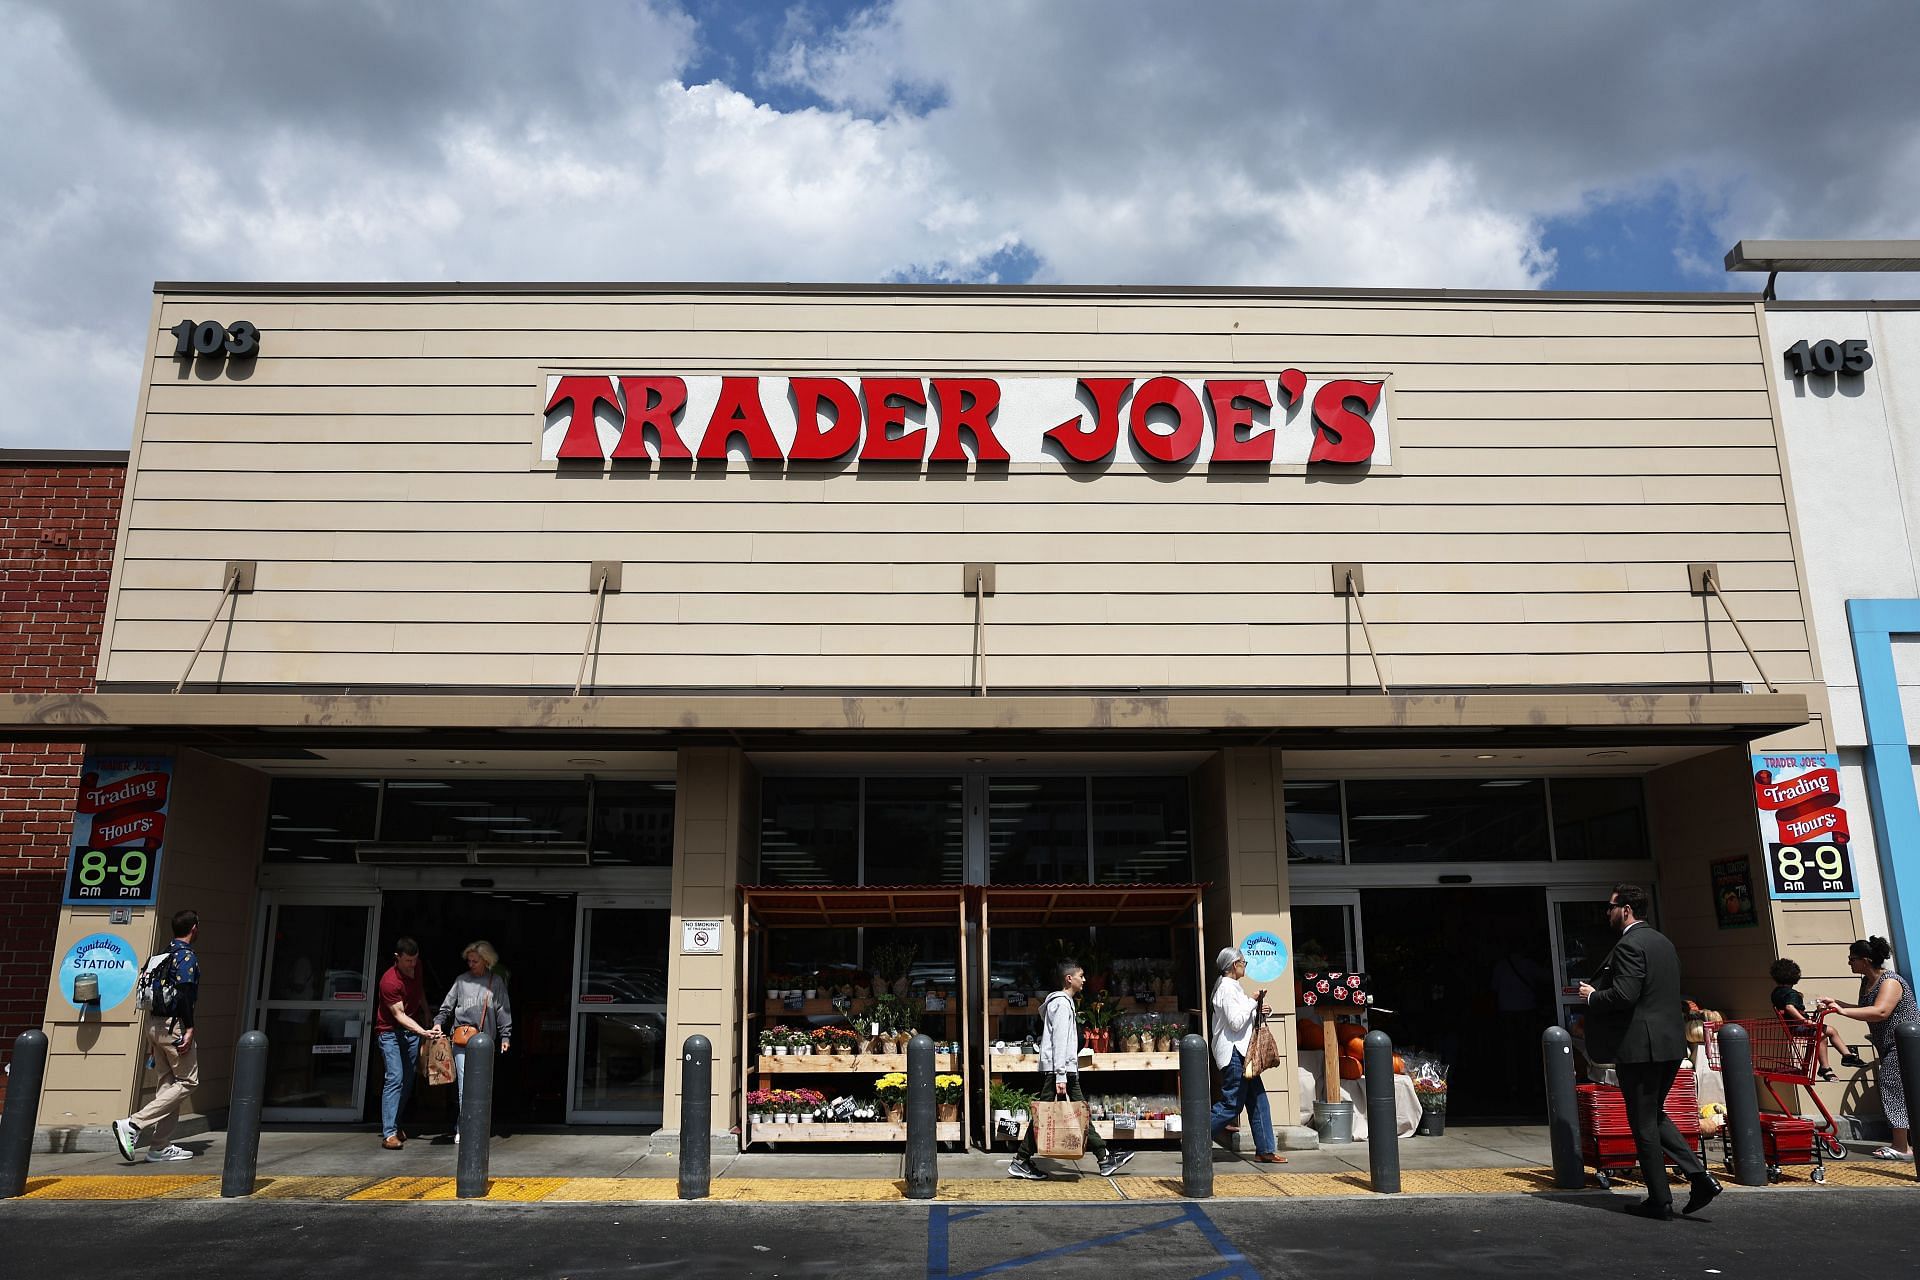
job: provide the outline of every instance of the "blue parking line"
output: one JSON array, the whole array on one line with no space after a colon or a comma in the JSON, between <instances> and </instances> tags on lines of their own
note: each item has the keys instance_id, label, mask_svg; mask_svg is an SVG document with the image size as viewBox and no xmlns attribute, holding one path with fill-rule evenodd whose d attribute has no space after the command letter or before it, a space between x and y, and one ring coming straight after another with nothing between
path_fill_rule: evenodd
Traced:
<instances>
[{"instance_id":1,"label":"blue parking line","mask_svg":"<svg viewBox=\"0 0 1920 1280\"><path fill-rule=\"evenodd\" d=\"M950 1272L950 1227L957 1222L984 1215L994 1210L953 1211L941 1205L930 1209L928 1228L928 1280L975 1280L1147 1234L1190 1224L1197 1228L1226 1266L1207 1273L1197 1280L1260 1280L1256 1271L1198 1205L1190 1204L1176 1217L1087 1239L958 1274ZM1095 1212L1119 1205L1093 1207Z\"/></svg>"}]
</instances>

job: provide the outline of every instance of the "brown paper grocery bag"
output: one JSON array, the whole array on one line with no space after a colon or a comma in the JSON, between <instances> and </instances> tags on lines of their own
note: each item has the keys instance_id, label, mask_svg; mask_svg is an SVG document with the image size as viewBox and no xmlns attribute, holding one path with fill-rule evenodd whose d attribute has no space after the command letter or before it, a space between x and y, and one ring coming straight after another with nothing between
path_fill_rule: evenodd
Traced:
<instances>
[{"instance_id":1,"label":"brown paper grocery bag","mask_svg":"<svg viewBox=\"0 0 1920 1280\"><path fill-rule=\"evenodd\" d=\"M453 1050L450 1040L442 1038L424 1040L419 1059L419 1074L428 1085L443 1085L453 1083L455 1079L455 1068Z\"/></svg>"},{"instance_id":2,"label":"brown paper grocery bag","mask_svg":"<svg viewBox=\"0 0 1920 1280\"><path fill-rule=\"evenodd\" d=\"M1071 1101L1035 1101L1030 1104L1036 1156L1077 1160L1085 1155L1085 1134L1089 1123L1090 1111L1087 1103Z\"/></svg>"}]
</instances>

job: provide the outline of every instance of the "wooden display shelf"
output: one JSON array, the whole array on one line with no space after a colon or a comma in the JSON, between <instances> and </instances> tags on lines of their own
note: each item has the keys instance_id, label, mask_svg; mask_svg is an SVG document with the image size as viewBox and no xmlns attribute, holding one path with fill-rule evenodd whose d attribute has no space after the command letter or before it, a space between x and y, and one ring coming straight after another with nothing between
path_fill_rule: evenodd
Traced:
<instances>
[{"instance_id":1,"label":"wooden display shelf","mask_svg":"<svg viewBox=\"0 0 1920 1280\"><path fill-rule=\"evenodd\" d=\"M907 1054L881 1055L837 1055L816 1053L802 1056L759 1054L755 1071L767 1074L799 1074L854 1073L880 1074L907 1071ZM935 1054L935 1072L953 1073L957 1070L955 1063L957 1054Z\"/></svg>"},{"instance_id":2,"label":"wooden display shelf","mask_svg":"<svg viewBox=\"0 0 1920 1280\"><path fill-rule=\"evenodd\" d=\"M1179 1136L1178 1132L1170 1133L1165 1119L1141 1119L1133 1130L1119 1130L1119 1136L1124 1140L1155 1141ZM1113 1140L1116 1136L1115 1126L1111 1120L1102 1119L1093 1121L1094 1130L1106 1139Z\"/></svg>"},{"instance_id":3,"label":"wooden display shelf","mask_svg":"<svg viewBox=\"0 0 1920 1280\"><path fill-rule=\"evenodd\" d=\"M1169 994L1149 1002L1140 1002L1128 997L1121 1000L1119 1007L1123 1013L1181 1013L1179 997ZM1038 1015L1043 1001L1031 998L1026 1005L1009 1008L1004 998L996 998L988 1001L988 1016L1003 1016Z\"/></svg>"},{"instance_id":4,"label":"wooden display shelf","mask_svg":"<svg viewBox=\"0 0 1920 1280\"><path fill-rule=\"evenodd\" d=\"M1090 1059L1082 1059L1079 1068L1081 1072L1098 1071L1136 1071L1179 1070L1179 1053L1094 1053ZM1040 1071L1038 1055L990 1054L989 1067L990 1071Z\"/></svg>"},{"instance_id":5,"label":"wooden display shelf","mask_svg":"<svg viewBox=\"0 0 1920 1280\"><path fill-rule=\"evenodd\" d=\"M836 1008L831 998L819 998L812 1000L803 1000L799 1009L790 1008L784 1000L762 1002L762 1013L768 1017L819 1017L838 1016L852 1020L853 1012ZM921 1001L917 1010L923 1017L948 1017L957 1012L957 1000L949 996L946 1010L928 1010ZM863 1011L874 1003L872 999L853 998L851 1011Z\"/></svg>"},{"instance_id":6,"label":"wooden display shelf","mask_svg":"<svg viewBox=\"0 0 1920 1280\"><path fill-rule=\"evenodd\" d=\"M748 1140L755 1143L856 1143L905 1143L907 1126L903 1123L879 1122L823 1123L772 1123L750 1119ZM962 1122L949 1121L936 1124L936 1138L938 1142L959 1143L962 1139Z\"/></svg>"}]
</instances>

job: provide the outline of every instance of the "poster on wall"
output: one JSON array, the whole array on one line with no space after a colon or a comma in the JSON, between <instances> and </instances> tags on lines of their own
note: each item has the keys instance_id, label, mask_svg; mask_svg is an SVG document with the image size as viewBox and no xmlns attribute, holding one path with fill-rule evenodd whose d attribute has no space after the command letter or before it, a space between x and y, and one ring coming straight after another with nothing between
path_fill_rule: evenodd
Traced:
<instances>
[{"instance_id":1,"label":"poster on wall","mask_svg":"<svg viewBox=\"0 0 1920 1280\"><path fill-rule=\"evenodd\" d=\"M1860 897L1850 854L1850 832L1841 790L1838 756L1830 753L1755 754L1751 759L1770 896L1776 900L1848 899Z\"/></svg>"},{"instance_id":2,"label":"poster on wall","mask_svg":"<svg viewBox=\"0 0 1920 1280\"><path fill-rule=\"evenodd\" d=\"M168 756L89 755L85 759L74 815L72 842L62 901L67 905L153 905L156 897L170 792L172 761Z\"/></svg>"},{"instance_id":3,"label":"poster on wall","mask_svg":"<svg viewBox=\"0 0 1920 1280\"><path fill-rule=\"evenodd\" d=\"M1722 929L1757 926L1759 921L1754 892L1750 860L1745 856L1711 863L1709 867L1711 884L1718 925Z\"/></svg>"}]
</instances>

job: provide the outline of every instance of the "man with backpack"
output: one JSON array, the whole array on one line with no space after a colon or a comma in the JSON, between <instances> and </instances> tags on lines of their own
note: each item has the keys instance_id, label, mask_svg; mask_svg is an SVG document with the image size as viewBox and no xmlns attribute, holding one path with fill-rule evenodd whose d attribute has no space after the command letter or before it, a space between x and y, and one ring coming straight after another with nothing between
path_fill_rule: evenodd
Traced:
<instances>
[{"instance_id":1,"label":"man with backpack","mask_svg":"<svg viewBox=\"0 0 1920 1280\"><path fill-rule=\"evenodd\" d=\"M152 957L143 968L136 989L136 1005L148 1011L145 1032L152 1063L160 1069L160 1086L153 1100L127 1119L113 1121L111 1128L116 1147L125 1160L132 1163L143 1135L149 1139L148 1163L189 1160L194 1153L167 1141L178 1119L182 1103L199 1082L197 1048L194 1036L194 1010L200 978L200 965L194 948L200 920L196 912L189 909L176 912L171 920L172 937L167 950Z\"/></svg>"},{"instance_id":2,"label":"man with backpack","mask_svg":"<svg viewBox=\"0 0 1920 1280\"><path fill-rule=\"evenodd\" d=\"M1050 1074L1053 1091L1059 1101L1085 1102L1079 1075L1079 1034L1076 1015L1076 1000L1085 985L1086 975L1081 966L1070 960L1061 963L1059 989L1049 994L1042 1004L1042 1034L1039 1044L1039 1064L1043 1077ZM1133 1151L1112 1152L1089 1121L1084 1135L1086 1148L1097 1157L1099 1175L1111 1178L1133 1159ZM1045 1180L1046 1175L1031 1164L1037 1152L1036 1126L1030 1124L1008 1169L1010 1177L1027 1180Z\"/></svg>"}]
</instances>

